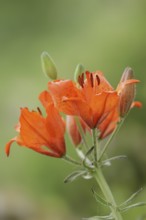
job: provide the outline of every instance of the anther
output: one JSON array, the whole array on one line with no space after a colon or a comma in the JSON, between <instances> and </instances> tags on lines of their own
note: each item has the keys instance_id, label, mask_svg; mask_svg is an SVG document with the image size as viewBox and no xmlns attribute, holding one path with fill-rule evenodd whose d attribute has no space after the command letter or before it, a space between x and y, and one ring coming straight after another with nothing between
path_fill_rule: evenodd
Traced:
<instances>
[{"instance_id":1,"label":"anther","mask_svg":"<svg viewBox=\"0 0 146 220\"><path fill-rule=\"evenodd\" d=\"M94 85L93 74L91 72L90 77L91 87L95 86Z\"/></svg>"},{"instance_id":2,"label":"anther","mask_svg":"<svg viewBox=\"0 0 146 220\"><path fill-rule=\"evenodd\" d=\"M82 73L78 78L78 82L83 89L84 86L84 73Z\"/></svg>"},{"instance_id":3,"label":"anther","mask_svg":"<svg viewBox=\"0 0 146 220\"><path fill-rule=\"evenodd\" d=\"M96 75L96 79L99 86L100 84L100 79L98 75Z\"/></svg>"},{"instance_id":4,"label":"anther","mask_svg":"<svg viewBox=\"0 0 146 220\"><path fill-rule=\"evenodd\" d=\"M41 116L42 114L42 112L38 106L37 109L40 114Z\"/></svg>"}]
</instances>

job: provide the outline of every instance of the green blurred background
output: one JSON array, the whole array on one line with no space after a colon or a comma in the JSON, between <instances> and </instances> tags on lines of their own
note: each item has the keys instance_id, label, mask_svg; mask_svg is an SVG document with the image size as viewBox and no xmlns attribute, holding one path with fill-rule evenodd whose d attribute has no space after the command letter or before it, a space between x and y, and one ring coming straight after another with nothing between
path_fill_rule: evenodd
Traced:
<instances>
[{"instance_id":1,"label":"green blurred background","mask_svg":"<svg viewBox=\"0 0 146 220\"><path fill-rule=\"evenodd\" d=\"M89 70L93 71L98 70L102 70L112 85L116 87L123 71L126 66L131 66L134 70L136 78L142 81L137 87L137 99L143 102L143 109L133 109L124 124L115 140L113 141L109 150L109 156L113 156L119 154L126 154L129 160L113 162L113 166L104 169L106 177L112 189L116 199L119 203L126 199L130 194L144 186L143 192L138 197L136 201L146 201L146 131L145 127L146 119L145 99L146 61L146 0L48 0L4 1L0 0L0 100L1 104L0 109L0 136L1 142L0 159L0 219L4 220L1 216L8 214L10 219L44 220L48 219L59 220L77 220L83 217L93 216L102 213L102 207L94 201L91 191L91 187L97 185L92 181L86 181L79 179L71 184L65 185L63 182L64 177L75 169L71 166L58 159L53 159L36 153L25 148L22 148L14 144L11 150L11 154L8 159L4 152L4 146L16 133L13 128L18 120L20 107L28 106L31 110L41 105L37 99L38 94L43 90L47 88L47 80L42 73L40 61L40 55L44 50L49 52L55 61L58 67L60 77L65 78L73 78L73 73L77 64L82 63ZM146 219L146 213L145 208L137 208L124 214L124 220L140 219L139 216L143 216L143 220ZM67 149L70 154L74 154L72 147L67 141ZM21 218L20 215L25 215L25 218ZM15 212L18 217L14 219Z\"/></svg>"}]
</instances>

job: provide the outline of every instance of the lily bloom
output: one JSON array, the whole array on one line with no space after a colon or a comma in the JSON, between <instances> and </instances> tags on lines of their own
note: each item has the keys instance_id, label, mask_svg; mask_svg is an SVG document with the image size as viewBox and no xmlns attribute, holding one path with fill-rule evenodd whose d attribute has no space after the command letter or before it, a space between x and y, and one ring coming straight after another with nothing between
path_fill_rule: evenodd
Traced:
<instances>
[{"instance_id":1,"label":"lily bloom","mask_svg":"<svg viewBox=\"0 0 146 220\"><path fill-rule=\"evenodd\" d=\"M54 157L62 157L66 152L64 137L65 129L65 124L54 105L50 104L47 109L47 116L44 118L41 114L41 112L30 111L26 108L22 108L19 121L19 125L16 128L17 133L18 131L18 135L10 140L6 145L6 153L8 156L10 152L10 148L13 142L16 142L18 145L26 147L31 149L39 153Z\"/></svg>"},{"instance_id":2,"label":"lily bloom","mask_svg":"<svg viewBox=\"0 0 146 220\"><path fill-rule=\"evenodd\" d=\"M77 124L74 116L67 115L66 118L66 128L70 137L73 142L74 145L77 146L81 143L82 139L82 137ZM85 133L88 131L89 132L91 132L91 131L87 124L80 118L79 119L78 123L80 123L81 128L84 134Z\"/></svg>"},{"instance_id":3,"label":"lily bloom","mask_svg":"<svg viewBox=\"0 0 146 220\"><path fill-rule=\"evenodd\" d=\"M88 126L92 129L97 127L118 104L119 98L117 93L108 82L100 71L92 73L86 71L84 75L84 73L78 77L78 83L75 83L70 80L59 80L48 83L49 90L53 98L55 104L58 110L63 112L68 115L76 115L82 118Z\"/></svg>"}]
</instances>

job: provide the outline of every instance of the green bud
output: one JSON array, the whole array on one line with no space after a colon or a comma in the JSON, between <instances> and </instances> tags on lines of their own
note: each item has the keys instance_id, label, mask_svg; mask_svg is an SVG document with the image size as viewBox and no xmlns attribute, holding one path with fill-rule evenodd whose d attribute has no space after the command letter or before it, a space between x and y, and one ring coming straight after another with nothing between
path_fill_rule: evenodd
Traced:
<instances>
[{"instance_id":1,"label":"green bud","mask_svg":"<svg viewBox=\"0 0 146 220\"><path fill-rule=\"evenodd\" d=\"M80 75L81 76L84 72L84 66L82 64L78 64L76 67L74 74L74 79L77 83Z\"/></svg>"},{"instance_id":2,"label":"green bud","mask_svg":"<svg viewBox=\"0 0 146 220\"><path fill-rule=\"evenodd\" d=\"M48 53L44 51L43 53L42 51L41 57L41 61L43 73L48 77L53 80L57 79L57 69L55 64L53 60Z\"/></svg>"}]
</instances>

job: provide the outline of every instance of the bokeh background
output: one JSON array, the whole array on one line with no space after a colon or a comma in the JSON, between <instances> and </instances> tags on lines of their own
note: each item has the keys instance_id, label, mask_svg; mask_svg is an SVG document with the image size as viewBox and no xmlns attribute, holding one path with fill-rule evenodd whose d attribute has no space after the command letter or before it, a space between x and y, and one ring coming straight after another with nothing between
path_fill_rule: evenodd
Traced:
<instances>
[{"instance_id":1,"label":"bokeh background","mask_svg":"<svg viewBox=\"0 0 146 220\"><path fill-rule=\"evenodd\" d=\"M136 78L142 81L137 87L137 100L143 101L143 108L132 110L116 138L112 143L108 153L111 156L122 154L126 154L129 159L122 161L115 161L112 166L104 169L105 175L112 189L116 199L119 203L123 201L135 191L142 187L144 188L136 200L137 201L146 201L146 129L145 125L146 121L146 110L145 106L146 102L146 90L145 86L146 74L146 0L46 0L32 0L28 1L8 0L4 1L0 0L0 119L0 219L12 220L16 219L23 220L77 220L83 217L93 216L102 213L102 207L94 201L91 191L91 187L96 185L93 180L87 181L80 179L70 184L64 184L63 179L75 168L58 159L53 159L36 153L30 150L18 146L14 144L11 150L11 156L7 158L4 151L5 144L10 138L14 137L16 133L13 129L18 120L20 107L28 106L31 110L41 105L37 98L39 93L43 90L47 88L47 79L42 73L40 59L40 55L44 50L49 52L55 61L61 78L73 78L73 74L77 64L82 63L89 70L93 71L98 70L102 70L112 85L116 88L118 82L125 67L130 66L133 68ZM142 219L146 219L146 212L144 207L134 209L123 215L125 220ZM74 154L74 150L67 139L67 149L70 154Z\"/></svg>"}]
</instances>

